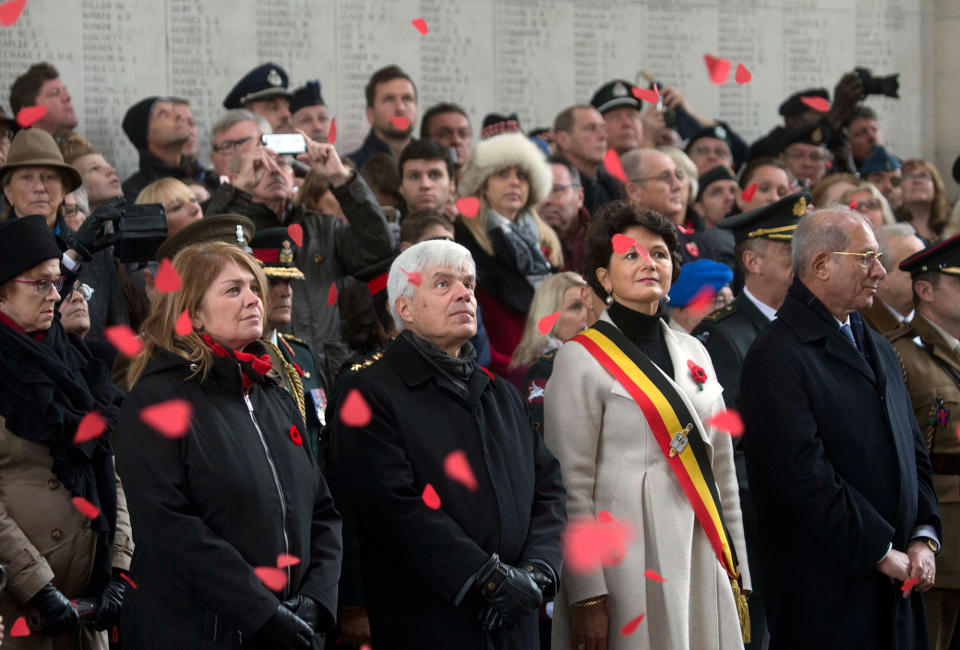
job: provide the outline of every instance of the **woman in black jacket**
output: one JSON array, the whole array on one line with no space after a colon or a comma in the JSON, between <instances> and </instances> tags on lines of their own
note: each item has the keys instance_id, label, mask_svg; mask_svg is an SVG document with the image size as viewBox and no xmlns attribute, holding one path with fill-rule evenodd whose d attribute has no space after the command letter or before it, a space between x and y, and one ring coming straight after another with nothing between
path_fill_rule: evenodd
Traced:
<instances>
[{"instance_id":1,"label":"woman in black jacket","mask_svg":"<svg viewBox=\"0 0 960 650\"><path fill-rule=\"evenodd\" d=\"M301 436L306 428L297 406L280 384L260 343L266 280L255 260L238 248L220 241L184 248L172 261L183 283L175 292L160 294L143 326L144 349L131 363L129 379L133 387L121 411L118 444L118 471L129 481L128 500L137 538L131 576L137 584L125 606L122 625L132 648L316 648L334 620L341 553L340 522L326 486ZM186 311L194 331L182 336L175 332L177 320ZM189 404L189 422L177 428L177 409ZM171 408L156 421L149 409Z\"/></svg>"}]
</instances>

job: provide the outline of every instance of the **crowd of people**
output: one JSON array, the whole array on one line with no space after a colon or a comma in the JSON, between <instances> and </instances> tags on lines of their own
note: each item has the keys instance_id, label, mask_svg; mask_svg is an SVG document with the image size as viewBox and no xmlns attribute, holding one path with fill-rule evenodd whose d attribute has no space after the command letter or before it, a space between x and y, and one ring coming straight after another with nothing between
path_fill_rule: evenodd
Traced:
<instances>
[{"instance_id":1,"label":"crowd of people","mask_svg":"<svg viewBox=\"0 0 960 650\"><path fill-rule=\"evenodd\" d=\"M0 647L28 650L203 648L569 650L752 648L959 649L960 630L960 202L951 209L936 166L889 151L868 97L878 85L861 69L844 75L833 89L801 89L780 104L782 123L751 145L720 117L702 116L675 87L656 88L657 104L624 79L605 82L586 103L560 107L551 126L523 129L516 115L489 113L478 126L454 100L419 110L416 82L396 64L374 71L366 87L368 134L358 150L341 154L318 79L294 88L282 67L265 62L236 82L208 134L198 134L188 98L150 96L132 105L119 126L139 152L139 169L125 181L79 129L67 83L52 64L39 62L13 81L10 108L46 107L28 127L0 114ZM210 161L196 157L202 138L209 138Z\"/></svg>"}]
</instances>

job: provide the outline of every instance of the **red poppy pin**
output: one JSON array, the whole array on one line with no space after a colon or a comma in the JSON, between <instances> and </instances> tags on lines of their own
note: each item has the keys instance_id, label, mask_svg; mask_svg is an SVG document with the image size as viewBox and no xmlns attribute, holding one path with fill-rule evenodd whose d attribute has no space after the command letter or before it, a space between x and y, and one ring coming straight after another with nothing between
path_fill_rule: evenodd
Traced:
<instances>
[{"instance_id":1,"label":"red poppy pin","mask_svg":"<svg viewBox=\"0 0 960 650\"><path fill-rule=\"evenodd\" d=\"M295 425L291 425L289 432L290 437L292 441L296 446L301 447L303 443L301 435L298 429Z\"/></svg>"},{"instance_id":2,"label":"red poppy pin","mask_svg":"<svg viewBox=\"0 0 960 650\"><path fill-rule=\"evenodd\" d=\"M699 257L699 252L698 245L694 242L688 242L684 245L687 251L691 257Z\"/></svg>"},{"instance_id":3,"label":"red poppy pin","mask_svg":"<svg viewBox=\"0 0 960 650\"><path fill-rule=\"evenodd\" d=\"M707 375L703 368L694 363L692 360L688 360L687 365L691 372L693 379L697 383L699 391L703 391L703 385L707 380Z\"/></svg>"}]
</instances>

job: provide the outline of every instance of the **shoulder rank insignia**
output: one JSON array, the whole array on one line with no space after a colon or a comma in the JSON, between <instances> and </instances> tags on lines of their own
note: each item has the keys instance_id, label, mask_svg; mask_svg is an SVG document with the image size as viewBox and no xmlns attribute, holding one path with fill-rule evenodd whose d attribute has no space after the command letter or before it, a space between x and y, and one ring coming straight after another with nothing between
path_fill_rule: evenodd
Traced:
<instances>
[{"instance_id":1,"label":"shoulder rank insignia","mask_svg":"<svg viewBox=\"0 0 960 650\"><path fill-rule=\"evenodd\" d=\"M278 333L278 335L285 339L285 340L299 344L309 348L309 344L305 341L291 334L283 333Z\"/></svg>"},{"instance_id":2,"label":"shoulder rank insignia","mask_svg":"<svg viewBox=\"0 0 960 650\"><path fill-rule=\"evenodd\" d=\"M366 359L361 362L355 363L350 366L350 372L357 372L372 365L381 359L383 355L382 351L378 351Z\"/></svg>"},{"instance_id":3,"label":"shoulder rank insignia","mask_svg":"<svg viewBox=\"0 0 960 650\"><path fill-rule=\"evenodd\" d=\"M729 304L712 312L706 316L703 320L713 322L717 322L737 312L737 307L733 304Z\"/></svg>"}]
</instances>

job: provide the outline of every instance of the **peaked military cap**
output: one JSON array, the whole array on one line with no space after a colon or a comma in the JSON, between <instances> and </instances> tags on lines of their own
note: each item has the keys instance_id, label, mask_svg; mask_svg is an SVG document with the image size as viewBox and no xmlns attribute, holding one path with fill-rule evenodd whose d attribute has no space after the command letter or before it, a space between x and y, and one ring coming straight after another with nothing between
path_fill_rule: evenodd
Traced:
<instances>
[{"instance_id":1,"label":"peaked military cap","mask_svg":"<svg viewBox=\"0 0 960 650\"><path fill-rule=\"evenodd\" d=\"M942 241L934 244L908 257L900 263L899 267L901 271L909 272L914 277L932 271L936 271L950 275L960 275L960 233Z\"/></svg>"},{"instance_id":2,"label":"peaked military cap","mask_svg":"<svg viewBox=\"0 0 960 650\"><path fill-rule=\"evenodd\" d=\"M296 250L296 245L292 240L286 227L274 227L258 231L251 242L252 254L261 263L265 274L269 277L273 277L289 279L304 279L304 274L294 265L294 254Z\"/></svg>"},{"instance_id":3,"label":"peaked military cap","mask_svg":"<svg viewBox=\"0 0 960 650\"><path fill-rule=\"evenodd\" d=\"M632 92L633 84L624 80L612 80L599 88L594 94L589 103L602 114L609 110L623 106L630 106L639 110L642 108L642 101L635 97Z\"/></svg>"},{"instance_id":4,"label":"peaked military cap","mask_svg":"<svg viewBox=\"0 0 960 650\"><path fill-rule=\"evenodd\" d=\"M736 243L749 239L762 238L779 241L790 241L800 220L804 216L807 206L812 200L812 195L804 190L786 196L771 204L743 213L727 217L719 222L718 227L732 231Z\"/></svg>"},{"instance_id":5,"label":"peaked military cap","mask_svg":"<svg viewBox=\"0 0 960 650\"><path fill-rule=\"evenodd\" d=\"M288 76L281 66L268 62L253 69L237 82L223 101L223 106L228 110L242 107L250 101L261 100L276 96L290 97L292 93L288 90Z\"/></svg>"},{"instance_id":6,"label":"peaked military cap","mask_svg":"<svg viewBox=\"0 0 960 650\"><path fill-rule=\"evenodd\" d=\"M210 241L222 241L236 245L249 252L249 244L256 230L254 223L245 216L233 214L222 214L205 217L186 226L169 237L157 248L156 259L172 258L181 250L192 244L202 243Z\"/></svg>"},{"instance_id":7,"label":"peaked military cap","mask_svg":"<svg viewBox=\"0 0 960 650\"><path fill-rule=\"evenodd\" d=\"M293 91L290 103L290 113L294 113L302 108L319 105L326 105L321 94L321 83L317 80L312 80Z\"/></svg>"},{"instance_id":8,"label":"peaked military cap","mask_svg":"<svg viewBox=\"0 0 960 650\"><path fill-rule=\"evenodd\" d=\"M826 147L828 141L831 134L830 128L821 122L809 124L790 130L783 134L780 145L780 151L784 151L789 145L798 143Z\"/></svg>"},{"instance_id":9,"label":"peaked military cap","mask_svg":"<svg viewBox=\"0 0 960 650\"><path fill-rule=\"evenodd\" d=\"M818 97L824 99L829 100L829 94L826 88L811 88L795 93L786 99L779 107L779 114L785 118L797 116L811 109L802 102L802 97Z\"/></svg>"},{"instance_id":10,"label":"peaked military cap","mask_svg":"<svg viewBox=\"0 0 960 650\"><path fill-rule=\"evenodd\" d=\"M870 173L887 172L902 168L901 160L891 154L882 145L878 145L873 148L861 167L860 173L862 177Z\"/></svg>"},{"instance_id":11,"label":"peaked military cap","mask_svg":"<svg viewBox=\"0 0 960 650\"><path fill-rule=\"evenodd\" d=\"M703 138L713 138L722 140L732 147L730 141L728 129L722 125L716 125L703 128L696 132L690 139L684 151L688 153L696 141Z\"/></svg>"},{"instance_id":12,"label":"peaked military cap","mask_svg":"<svg viewBox=\"0 0 960 650\"><path fill-rule=\"evenodd\" d=\"M699 188L696 200L700 200L706 188L712 183L723 180L727 180L736 181L736 178L727 166L723 165L717 165L699 176L698 182Z\"/></svg>"}]
</instances>

